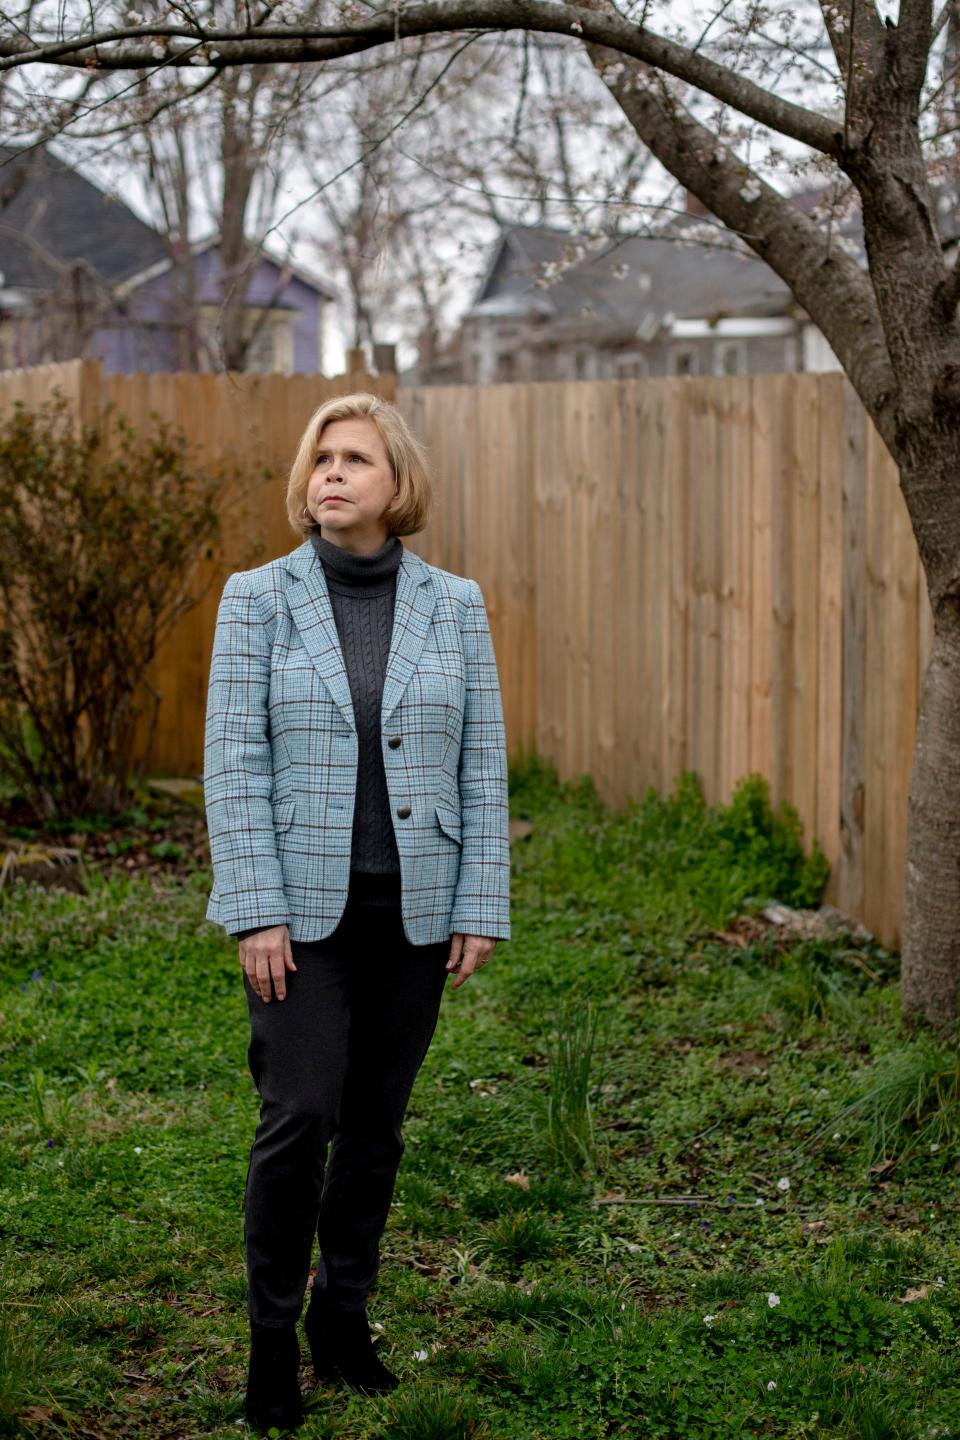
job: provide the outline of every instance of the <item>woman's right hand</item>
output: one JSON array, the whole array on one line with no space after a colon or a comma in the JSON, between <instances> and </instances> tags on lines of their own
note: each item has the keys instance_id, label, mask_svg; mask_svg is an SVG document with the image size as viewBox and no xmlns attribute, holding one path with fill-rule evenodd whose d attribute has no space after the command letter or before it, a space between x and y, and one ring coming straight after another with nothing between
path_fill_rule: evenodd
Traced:
<instances>
[{"instance_id":1,"label":"woman's right hand","mask_svg":"<svg viewBox=\"0 0 960 1440\"><path fill-rule=\"evenodd\" d=\"M240 963L255 992L267 1004L272 999L271 986L275 989L278 1000L284 1000L286 993L286 972L298 969L293 960L288 926L284 924L265 929L239 941Z\"/></svg>"}]
</instances>

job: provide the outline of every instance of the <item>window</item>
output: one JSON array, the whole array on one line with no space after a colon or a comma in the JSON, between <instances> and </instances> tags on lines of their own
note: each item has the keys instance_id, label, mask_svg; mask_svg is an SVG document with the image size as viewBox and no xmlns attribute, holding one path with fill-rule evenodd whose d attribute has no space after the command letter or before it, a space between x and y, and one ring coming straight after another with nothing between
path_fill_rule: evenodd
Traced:
<instances>
[{"instance_id":1,"label":"window","mask_svg":"<svg viewBox=\"0 0 960 1440\"><path fill-rule=\"evenodd\" d=\"M713 363L714 373L718 375L731 375L743 373L747 370L747 348L745 342L741 341L715 343L713 355Z\"/></svg>"},{"instance_id":2,"label":"window","mask_svg":"<svg viewBox=\"0 0 960 1440\"><path fill-rule=\"evenodd\" d=\"M275 312L270 313L248 347L246 359L246 370L264 373L293 373L293 317L291 312ZM252 332L260 313L250 307L248 311L248 333Z\"/></svg>"},{"instance_id":3,"label":"window","mask_svg":"<svg viewBox=\"0 0 960 1440\"><path fill-rule=\"evenodd\" d=\"M289 374L293 372L293 324L295 316L293 311L273 307L268 313L266 319L247 350L245 367L248 372ZM204 305L199 308L198 331L202 346L199 366L206 371L216 369L220 362L219 307L215 305ZM247 306L245 310L246 333L250 335L262 312L261 307Z\"/></svg>"},{"instance_id":4,"label":"window","mask_svg":"<svg viewBox=\"0 0 960 1440\"><path fill-rule=\"evenodd\" d=\"M697 349L690 347L674 347L668 354L668 373L672 375L696 375L699 370L699 359Z\"/></svg>"}]
</instances>

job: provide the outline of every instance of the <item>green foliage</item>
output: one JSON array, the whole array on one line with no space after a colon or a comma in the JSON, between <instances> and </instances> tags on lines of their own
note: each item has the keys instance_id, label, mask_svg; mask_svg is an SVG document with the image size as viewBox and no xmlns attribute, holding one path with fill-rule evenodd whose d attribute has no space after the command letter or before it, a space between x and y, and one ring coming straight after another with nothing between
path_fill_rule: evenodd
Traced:
<instances>
[{"instance_id":1,"label":"green foliage","mask_svg":"<svg viewBox=\"0 0 960 1440\"><path fill-rule=\"evenodd\" d=\"M892 1338L894 1327L893 1307L852 1284L814 1277L782 1297L775 1309L768 1310L769 1343L773 1347L784 1344L793 1346L810 1343L822 1351L832 1351L851 1357L878 1354Z\"/></svg>"},{"instance_id":2,"label":"green foliage","mask_svg":"<svg viewBox=\"0 0 960 1440\"><path fill-rule=\"evenodd\" d=\"M955 1160L960 1144L960 1047L955 1033L933 1035L922 1031L911 1041L879 1056L874 1065L862 1072L855 1083L861 1092L823 1126L820 1133L837 1129L859 1140L864 1164L874 1164L882 1160L901 1161L920 1151L942 1157L942 1164Z\"/></svg>"},{"instance_id":3,"label":"green foliage","mask_svg":"<svg viewBox=\"0 0 960 1440\"><path fill-rule=\"evenodd\" d=\"M803 827L795 807L783 800L776 816L771 807L768 781L760 773L743 777L736 785L730 804L718 806L716 836L724 855L738 870L753 893L774 896L788 904L804 907L817 904L829 876L829 865L815 837L809 857L803 851Z\"/></svg>"},{"instance_id":4,"label":"green foliage","mask_svg":"<svg viewBox=\"0 0 960 1440\"><path fill-rule=\"evenodd\" d=\"M446 1386L424 1386L418 1389L394 1392L384 1404L382 1420L376 1431L377 1440L492 1440L492 1433L485 1424L478 1421L475 1402Z\"/></svg>"},{"instance_id":5,"label":"green foliage","mask_svg":"<svg viewBox=\"0 0 960 1440\"><path fill-rule=\"evenodd\" d=\"M532 878L542 908L560 907L589 916L590 934L606 934L610 926L662 917L669 905L680 924L691 923L696 915L718 928L746 908L757 908L775 899L794 906L816 905L828 878L830 868L815 838L809 856L804 853L802 825L795 809L785 801L775 815L771 807L767 780L757 774L741 778L728 805L707 806L700 778L690 770L679 773L672 793L662 798L651 788L641 801L630 802L619 812L606 812L588 775L561 785L552 766L539 759L522 772L514 768L510 777L519 794L519 818L538 807L550 837L544 846L527 847L518 854L518 871L525 876L535 850L538 866Z\"/></svg>"},{"instance_id":6,"label":"green foliage","mask_svg":"<svg viewBox=\"0 0 960 1440\"><path fill-rule=\"evenodd\" d=\"M76 1405L88 1397L72 1349L58 1335L48 1316L36 1314L14 1302L9 1283L0 1297L0 1436L27 1440L36 1431L31 1421L40 1413L55 1423L59 1420L68 1430Z\"/></svg>"},{"instance_id":7,"label":"green foliage","mask_svg":"<svg viewBox=\"0 0 960 1440\"><path fill-rule=\"evenodd\" d=\"M548 1088L545 1107L545 1138L557 1165L578 1175L596 1172L597 1163L591 1094L601 1080L596 1066L598 1033L601 1023L600 1014L595 1004L574 994L561 1009L554 1034L548 1043Z\"/></svg>"},{"instance_id":8,"label":"green foliage","mask_svg":"<svg viewBox=\"0 0 960 1440\"><path fill-rule=\"evenodd\" d=\"M530 1211L521 1211L517 1213L501 1215L490 1225L480 1239L480 1253L495 1256L503 1260L509 1268L514 1269L524 1261L549 1256L554 1251L554 1237L550 1224L544 1216Z\"/></svg>"}]
</instances>

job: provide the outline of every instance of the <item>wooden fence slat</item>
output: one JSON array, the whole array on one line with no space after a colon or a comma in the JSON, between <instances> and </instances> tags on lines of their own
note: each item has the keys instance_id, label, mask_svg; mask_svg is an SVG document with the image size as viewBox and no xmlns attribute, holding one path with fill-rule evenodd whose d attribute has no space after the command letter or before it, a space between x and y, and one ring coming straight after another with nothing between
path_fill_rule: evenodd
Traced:
<instances>
[{"instance_id":1,"label":"wooden fence slat","mask_svg":"<svg viewBox=\"0 0 960 1440\"><path fill-rule=\"evenodd\" d=\"M840 374L819 375L819 424L818 428L820 489L819 530L819 607L816 646L818 668L816 734L816 822L812 833L817 835L831 868L829 894L835 899L836 871L840 859L842 682L843 545L844 385Z\"/></svg>"}]
</instances>

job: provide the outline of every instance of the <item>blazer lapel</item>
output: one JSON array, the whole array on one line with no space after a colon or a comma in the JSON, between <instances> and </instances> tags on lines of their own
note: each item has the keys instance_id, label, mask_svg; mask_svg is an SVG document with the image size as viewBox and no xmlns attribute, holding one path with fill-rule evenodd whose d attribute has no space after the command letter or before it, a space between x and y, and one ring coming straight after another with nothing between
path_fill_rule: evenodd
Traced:
<instances>
[{"instance_id":1,"label":"blazer lapel","mask_svg":"<svg viewBox=\"0 0 960 1440\"><path fill-rule=\"evenodd\" d=\"M308 653L351 729L356 730L352 700L339 637L322 563L311 541L307 540L286 557L284 563L298 583L290 587L288 594L290 613ZM435 599L429 568L423 560L405 547L397 575L393 628L387 662L381 710L381 722L386 721L400 699L420 656L430 627Z\"/></svg>"}]
</instances>

